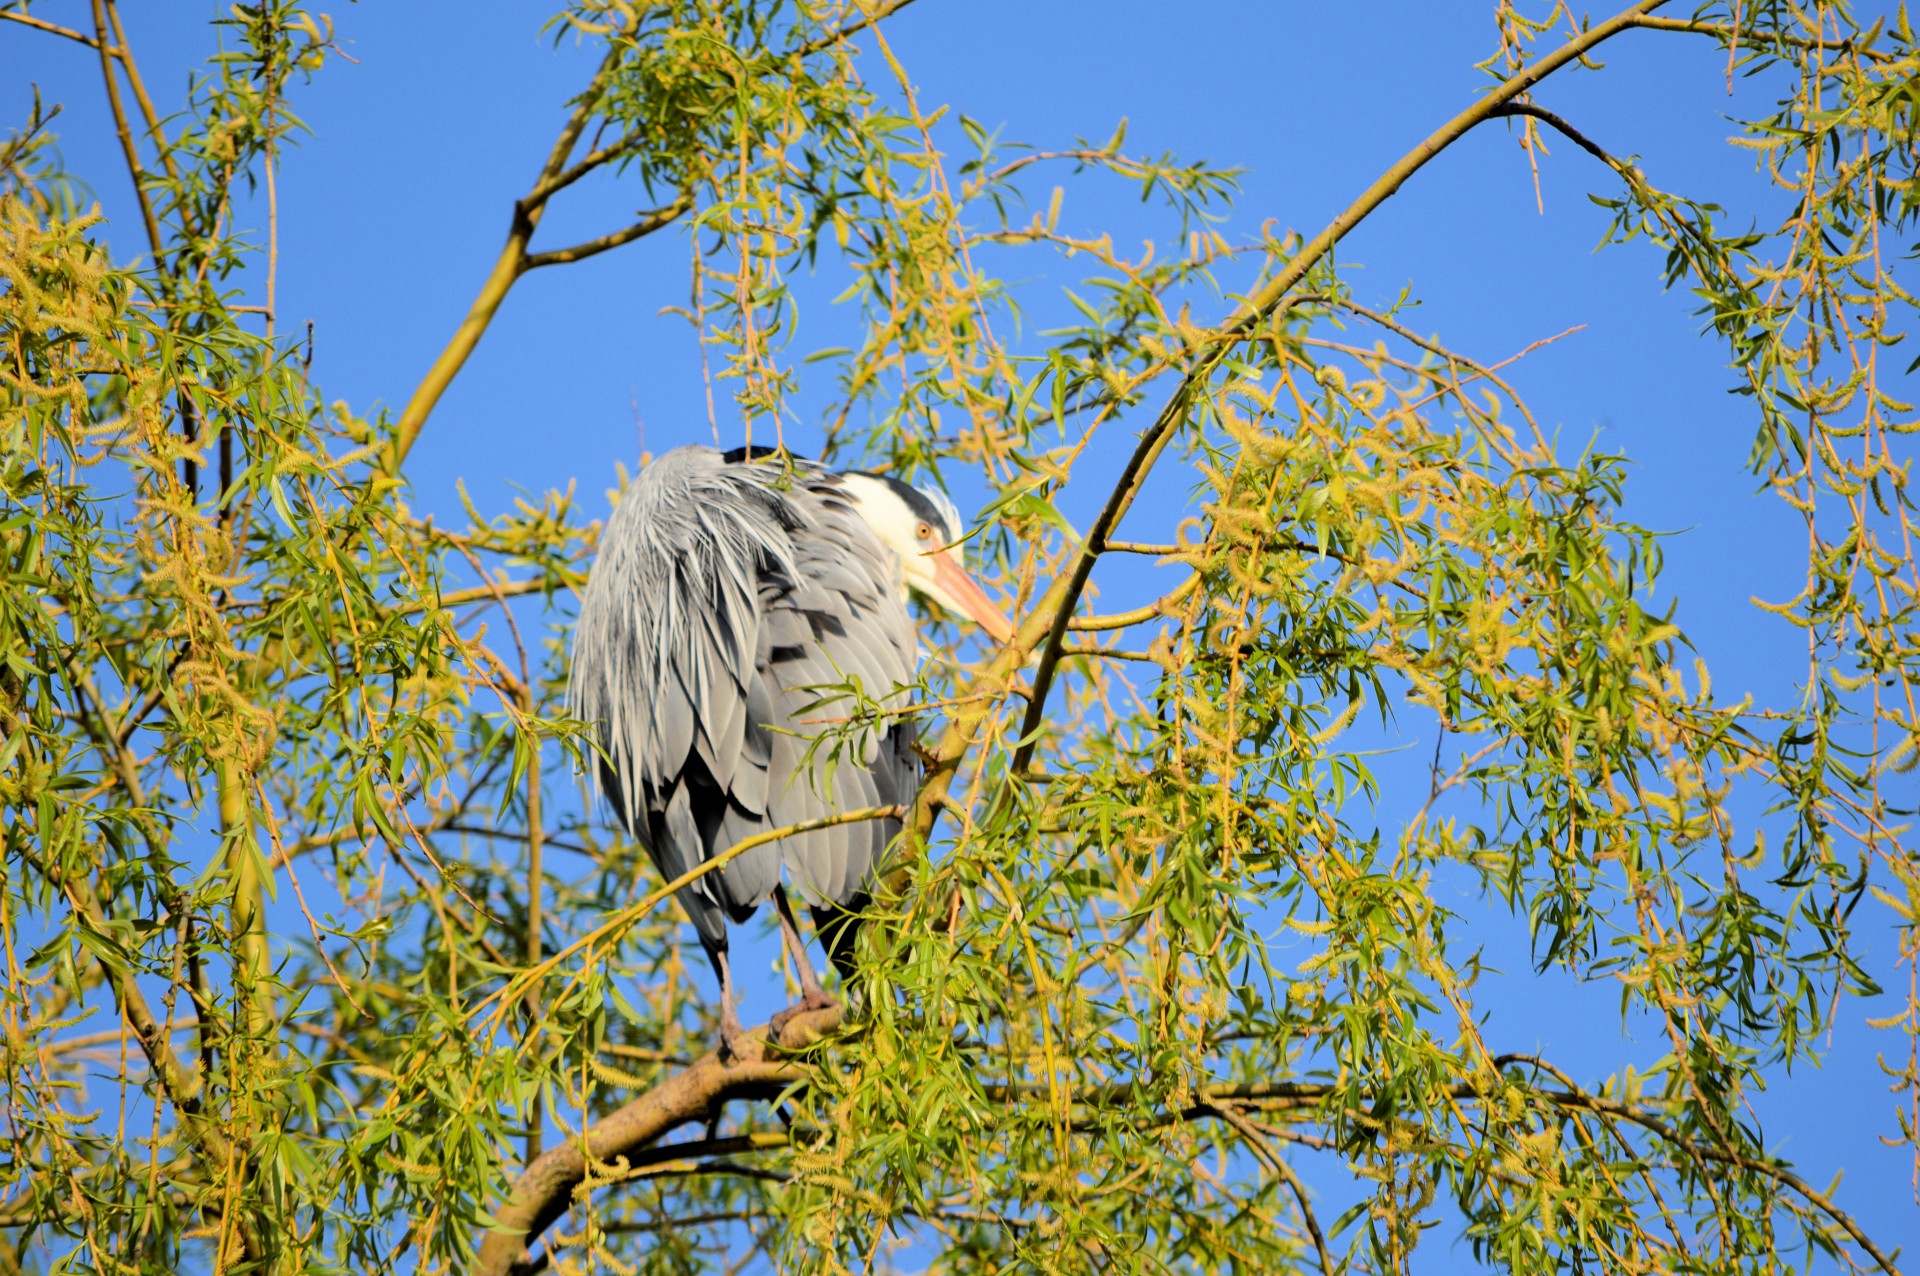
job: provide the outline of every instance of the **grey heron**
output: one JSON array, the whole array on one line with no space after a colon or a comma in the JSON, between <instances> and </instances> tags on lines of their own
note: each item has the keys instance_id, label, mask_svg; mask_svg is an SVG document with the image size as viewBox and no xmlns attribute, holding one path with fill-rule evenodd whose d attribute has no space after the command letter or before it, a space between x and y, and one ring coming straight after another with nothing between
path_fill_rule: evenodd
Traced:
<instances>
[{"instance_id":1,"label":"grey heron","mask_svg":"<svg viewBox=\"0 0 1920 1276\"><path fill-rule=\"evenodd\" d=\"M848 729L844 710L821 709L822 687L856 683L864 698L898 711L914 678L919 642L906 605L909 589L976 621L1000 642L1013 630L962 565L960 517L945 495L877 473L839 472L765 448L718 450L693 445L672 450L645 467L625 492L604 528L576 626L568 699L574 716L597 727L600 785L623 824L670 882L754 834L843 812L910 803L920 783L912 719L893 711ZM728 961L727 921L744 922L770 897L802 986L802 1001L785 1013L832 1004L809 960L782 880L789 880L811 908L818 937L837 966L851 955L852 921L899 820L872 820L816 829L749 849L677 892L720 981L722 1039L731 1051L741 1033Z\"/></svg>"}]
</instances>

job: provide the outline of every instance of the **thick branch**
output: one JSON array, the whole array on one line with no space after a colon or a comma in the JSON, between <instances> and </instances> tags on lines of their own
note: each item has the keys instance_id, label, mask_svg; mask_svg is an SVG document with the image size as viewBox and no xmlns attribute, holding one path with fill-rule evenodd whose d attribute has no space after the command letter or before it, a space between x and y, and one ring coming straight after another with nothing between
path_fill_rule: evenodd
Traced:
<instances>
[{"instance_id":1,"label":"thick branch","mask_svg":"<svg viewBox=\"0 0 1920 1276\"><path fill-rule=\"evenodd\" d=\"M1586 30L1510 78L1436 130L1391 167L1242 304L1228 322L1210 337L1199 359L1140 441L1092 528L1057 601L1049 590L1050 626L1034 676L1033 689L1011 772L1021 774L1029 763L1073 608L1108 538L1133 503L1164 448L1186 416L1196 393L1203 389L1237 343L1286 302L1293 291L1338 243L1433 158L1559 69L1582 58L1607 39L1635 27L1637 19L1664 5L1667 0L1642 0L1638 5Z\"/></svg>"},{"instance_id":2,"label":"thick branch","mask_svg":"<svg viewBox=\"0 0 1920 1276\"><path fill-rule=\"evenodd\" d=\"M539 209L527 207L524 202L517 204L508 239L466 317L419 384L402 413L387 466L388 473L396 475L434 407L479 342L515 280L522 272L526 246L538 221Z\"/></svg>"},{"instance_id":3,"label":"thick branch","mask_svg":"<svg viewBox=\"0 0 1920 1276\"><path fill-rule=\"evenodd\" d=\"M838 1025L841 1013L836 1007L795 1018L772 1053L760 1028L748 1034L732 1064L722 1064L717 1054L709 1054L590 1128L583 1137L547 1151L524 1170L481 1246L479 1276L509 1276L530 1264L526 1247L568 1208L590 1165L632 1172L644 1165L683 1157L686 1153L654 1145L677 1127L709 1119L730 1099L770 1098L806 1075L803 1068L784 1055L814 1042ZM1892 1261L1842 1209L1785 1167L1761 1158L1698 1143L1646 1108L1568 1087L1527 1089L1532 1098L1555 1107L1635 1124L1684 1155L1761 1174L1804 1199L1832 1221L1889 1276L1900 1276ZM1345 1087L1307 1082L1267 1082L1211 1086L1197 1093L1189 1107L1160 1114L1151 1124L1220 1119L1248 1138L1250 1126L1236 1104L1311 1110L1334 1098L1355 1098ZM1076 1092L1075 1103L1090 1115L1073 1121L1076 1132L1101 1133L1108 1127L1088 1111L1136 1103L1141 1090L1134 1081L1121 1081ZM985 1098L1003 1103L1026 1103L1043 1086L984 1086ZM1444 1097L1457 1102L1484 1102L1490 1097L1484 1082L1448 1086ZM721 1140L700 1146L704 1154L732 1151L732 1141ZM1275 1153L1249 1139L1263 1163L1274 1169ZM1307 1210L1304 1192L1288 1170L1281 1170ZM1330 1261L1323 1235L1314 1238L1323 1263Z\"/></svg>"},{"instance_id":4,"label":"thick branch","mask_svg":"<svg viewBox=\"0 0 1920 1276\"><path fill-rule=\"evenodd\" d=\"M582 1139L574 1139L546 1151L527 1167L511 1190L508 1201L495 1213L496 1227L483 1239L475 1271L478 1276L507 1276L530 1262L526 1247L567 1210L590 1165L622 1164L631 1170L642 1151L680 1126L709 1119L733 1099L771 1099L805 1075L805 1069L784 1054L804 1047L837 1027L842 1013L836 1007L794 1017L787 1025L776 1050L769 1050L764 1027L745 1034L732 1061L723 1064L717 1052L710 1053L588 1129Z\"/></svg>"},{"instance_id":5,"label":"thick branch","mask_svg":"<svg viewBox=\"0 0 1920 1276\"><path fill-rule=\"evenodd\" d=\"M402 413L386 469L396 475L429 415L477 344L515 280L524 272L527 247L544 211L548 187L563 168L600 101L607 84L623 53L617 42L610 47L587 88L576 101L533 187L534 193L516 202L507 242L463 322L416 389Z\"/></svg>"}]
</instances>

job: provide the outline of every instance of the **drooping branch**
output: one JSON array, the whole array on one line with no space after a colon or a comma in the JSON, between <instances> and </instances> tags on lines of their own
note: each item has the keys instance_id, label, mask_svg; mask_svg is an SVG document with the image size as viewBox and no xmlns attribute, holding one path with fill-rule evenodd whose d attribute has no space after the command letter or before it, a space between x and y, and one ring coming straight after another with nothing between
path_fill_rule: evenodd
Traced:
<instances>
[{"instance_id":1,"label":"drooping branch","mask_svg":"<svg viewBox=\"0 0 1920 1276\"><path fill-rule=\"evenodd\" d=\"M1527 1086L1531 1098L1566 1112L1584 1111L1601 1118L1636 1125L1689 1159L1731 1167L1755 1173L1802 1198L1841 1229L1888 1276L1901 1276L1892 1259L1847 1212L1784 1165L1769 1159L1688 1137L1669 1120L1645 1106L1592 1094L1563 1080L1558 1088ZM1301 1082L1231 1083L1201 1089L1186 1108L1166 1111L1151 1118L1152 1124L1171 1124L1215 1118L1241 1128L1223 1114L1234 1105L1260 1106L1274 1112L1320 1113L1328 1101L1342 1097L1370 1106L1373 1096L1330 1084ZM1073 1098L1085 1115L1073 1121L1075 1132L1100 1133L1109 1126L1091 1114L1136 1102L1141 1089L1136 1081L1124 1080L1079 1090ZM1003 1102L1025 1103L1044 1090L1044 1085L986 1086L987 1097ZM1489 1095L1483 1083L1463 1083L1444 1088L1440 1096L1459 1103L1485 1102ZM1495 1063L1523 1062L1539 1066L1531 1056L1501 1056Z\"/></svg>"},{"instance_id":2,"label":"drooping branch","mask_svg":"<svg viewBox=\"0 0 1920 1276\"><path fill-rule=\"evenodd\" d=\"M1196 361L1140 440L1087 537L1069 574L1050 591L1038 610L1048 614L1049 627L1033 679L1033 691L1011 769L1016 776L1025 770L1036 744L1049 690L1075 605L1111 535L1141 491L1155 463L1192 406L1236 344L1282 308L1300 283L1345 237L1431 160L1559 69L1580 60L1605 41L1636 26L1636 19L1664 5L1667 0L1642 0L1639 4L1585 31L1508 79L1451 119L1407 153L1314 237L1207 338Z\"/></svg>"},{"instance_id":3,"label":"drooping branch","mask_svg":"<svg viewBox=\"0 0 1920 1276\"><path fill-rule=\"evenodd\" d=\"M526 1167L495 1216L498 1226L484 1237L475 1271L481 1276L512 1276L531 1267L528 1247L563 1214L594 1166L631 1173L648 1164L692 1155L658 1142L678 1128L709 1119L730 1100L771 1098L806 1076L805 1067L791 1056L837 1028L843 1012L833 1007L793 1018L777 1043L768 1043L764 1026L747 1033L731 1063L710 1052L566 1143L548 1150ZM1297 1177L1265 1142L1244 1111L1258 1109L1294 1120L1324 1116L1328 1102L1342 1098L1370 1106L1373 1097L1337 1085L1303 1082L1217 1084L1197 1091L1187 1106L1147 1116L1141 1128L1219 1119L1237 1132L1263 1164L1286 1182L1299 1201L1324 1269L1332 1271L1330 1250ZM1658 1113L1643 1106L1592 1094L1565 1082L1556 1088L1526 1087L1532 1099L1558 1109L1636 1125L1686 1158L1740 1169L1762 1176L1802 1198L1841 1229L1887 1276L1901 1276L1891 1257L1844 1210L1785 1166L1768 1159L1692 1140ZM1098 1136L1111 1126L1096 1114L1136 1103L1139 1083L1123 1080L1076 1091L1073 1132ZM1043 1087L1014 1084L982 1087L988 1101L1017 1105L1029 1102ZM1460 1103L1484 1102L1489 1094L1483 1081L1446 1087L1442 1097ZM749 1149L733 1139L700 1144L701 1155L721 1155ZM1495 1062L1536 1062L1522 1056L1505 1056Z\"/></svg>"}]
</instances>

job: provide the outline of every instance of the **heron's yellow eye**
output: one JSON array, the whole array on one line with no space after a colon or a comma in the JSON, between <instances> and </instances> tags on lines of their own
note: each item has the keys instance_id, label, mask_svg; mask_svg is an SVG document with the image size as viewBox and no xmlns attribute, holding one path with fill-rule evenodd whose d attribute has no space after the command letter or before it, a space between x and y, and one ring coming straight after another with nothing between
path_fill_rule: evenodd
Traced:
<instances>
[{"instance_id":1,"label":"heron's yellow eye","mask_svg":"<svg viewBox=\"0 0 1920 1276\"><path fill-rule=\"evenodd\" d=\"M918 539L924 541L930 539L932 535L932 529L928 524L922 523L917 526L916 535Z\"/></svg>"}]
</instances>

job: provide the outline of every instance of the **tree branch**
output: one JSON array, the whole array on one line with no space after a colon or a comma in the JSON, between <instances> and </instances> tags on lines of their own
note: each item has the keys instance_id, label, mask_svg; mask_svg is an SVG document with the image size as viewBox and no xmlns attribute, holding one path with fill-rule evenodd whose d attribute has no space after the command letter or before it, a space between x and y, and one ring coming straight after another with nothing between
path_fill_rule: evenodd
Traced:
<instances>
[{"instance_id":1,"label":"tree branch","mask_svg":"<svg viewBox=\"0 0 1920 1276\"><path fill-rule=\"evenodd\" d=\"M1547 124L1617 172L1624 173L1628 167L1583 134L1563 118L1548 110L1529 103L1509 102L1491 112L1489 117L1529 117Z\"/></svg>"},{"instance_id":2,"label":"tree branch","mask_svg":"<svg viewBox=\"0 0 1920 1276\"><path fill-rule=\"evenodd\" d=\"M0 12L0 18L22 24L31 28L68 39L98 50L103 47L100 41L83 33L28 14L14 11Z\"/></svg>"},{"instance_id":3,"label":"tree branch","mask_svg":"<svg viewBox=\"0 0 1920 1276\"><path fill-rule=\"evenodd\" d=\"M110 964L105 954L95 951L95 961L112 994L123 1022L128 1025L164 1095L180 1115L182 1129L210 1176L250 1167L250 1150L228 1137L206 1113L201 1102L202 1078L187 1072L172 1049L168 1030L156 1020L141 991L133 967ZM112 933L103 909L92 894L77 887L46 865L38 866L61 891L86 925L102 936ZM262 1252L254 1221L244 1216L235 1220L246 1255L257 1255ZM205 1012L196 999L196 1008L201 1010L202 1041L205 1045Z\"/></svg>"},{"instance_id":4,"label":"tree branch","mask_svg":"<svg viewBox=\"0 0 1920 1276\"><path fill-rule=\"evenodd\" d=\"M1177 426L1186 419L1194 395L1221 365L1235 344L1280 308L1292 292L1338 243L1433 158L1557 70L1582 58L1607 39L1634 28L1636 19L1664 5L1667 0L1642 0L1638 5L1586 30L1507 80L1437 129L1390 168L1241 305L1232 317L1206 340L1198 364L1189 371L1151 426L1145 431L1090 532L1063 589L1050 590L1044 605L1051 621L1034 676L1032 694L1011 769L1015 776L1024 772L1033 752L1049 689L1075 605L1106 542L1132 504Z\"/></svg>"},{"instance_id":5,"label":"tree branch","mask_svg":"<svg viewBox=\"0 0 1920 1276\"><path fill-rule=\"evenodd\" d=\"M1335 1270L1322 1229L1312 1208L1304 1185L1290 1165L1268 1145L1266 1138L1246 1117L1228 1105L1209 1105L1210 1112L1238 1131L1260 1161L1276 1176L1287 1184L1296 1200L1305 1226L1314 1245L1323 1276L1333 1276Z\"/></svg>"},{"instance_id":6,"label":"tree branch","mask_svg":"<svg viewBox=\"0 0 1920 1276\"><path fill-rule=\"evenodd\" d=\"M138 155L127 116L121 98L114 63L117 52L107 40L108 22L102 0L91 0L97 38L87 42L98 51L104 84L115 129L132 182L156 268L162 264L164 241L146 186L146 173Z\"/></svg>"},{"instance_id":7,"label":"tree branch","mask_svg":"<svg viewBox=\"0 0 1920 1276\"><path fill-rule=\"evenodd\" d=\"M507 240L466 316L401 411L385 466L387 474L398 474L428 418L492 323L515 280L535 267L573 261L619 245L603 240L529 258L527 249L547 207L547 198L594 167L593 155L573 169L566 169L566 157L572 154L620 62L621 44L612 44L585 90L576 100L529 193L513 204L513 221L507 230ZM606 238L618 241L618 233L639 239L644 221ZM691 204L691 195L672 202L675 218ZM603 164L613 152L595 152Z\"/></svg>"},{"instance_id":8,"label":"tree branch","mask_svg":"<svg viewBox=\"0 0 1920 1276\"><path fill-rule=\"evenodd\" d=\"M612 143L593 151L571 167L544 177L526 197L531 202L544 203L554 194L568 187L598 168L630 152L645 140L643 133L627 133Z\"/></svg>"},{"instance_id":9,"label":"tree branch","mask_svg":"<svg viewBox=\"0 0 1920 1276\"><path fill-rule=\"evenodd\" d=\"M1591 1094L1561 1078L1563 1088L1526 1087L1530 1097L1564 1110L1580 1110L1636 1125L1689 1157L1746 1170L1766 1177L1804 1199L1841 1229L1888 1276L1901 1276L1891 1259L1845 1210L1782 1164L1715 1144L1704 1144L1687 1137L1663 1117L1640 1106ZM1303 1082L1265 1082L1215 1086L1202 1089L1188 1108L1158 1114L1155 1121L1169 1123L1219 1116L1226 1105L1237 1103L1272 1103L1287 1109L1315 1108L1330 1099L1353 1095L1345 1086ZM1115 1108L1138 1099L1139 1083L1125 1079L1076 1091L1075 1102L1087 1109ZM1024 1102L1046 1089L1043 1084L1024 1085L991 1085L983 1087L986 1097L1001 1102ZM1463 1104L1488 1101L1485 1084L1463 1083L1444 1088L1443 1097ZM1075 1133L1097 1133L1106 1127L1100 1122L1083 1117L1072 1123ZM1541 1066L1532 1056L1508 1055L1495 1059L1495 1065L1519 1063ZM1372 1101L1363 1093L1357 1097L1362 1104Z\"/></svg>"},{"instance_id":10,"label":"tree branch","mask_svg":"<svg viewBox=\"0 0 1920 1276\"><path fill-rule=\"evenodd\" d=\"M631 1169L648 1161L641 1153L680 1126L711 1119L731 1099L772 1098L807 1075L803 1066L784 1055L812 1043L839 1025L841 1010L829 1008L793 1017L778 1042L769 1044L765 1026L746 1033L733 1060L725 1063L713 1051L590 1127L583 1136L549 1149L529 1165L512 1187L507 1202L494 1214L496 1225L482 1240L475 1276L507 1276L531 1263L526 1247L567 1210L590 1165L618 1165ZM673 1149L655 1149L654 1162L674 1159L686 1153ZM724 1140L713 1143L713 1151L726 1151Z\"/></svg>"},{"instance_id":11,"label":"tree branch","mask_svg":"<svg viewBox=\"0 0 1920 1276\"><path fill-rule=\"evenodd\" d=\"M181 175L174 160L171 147L164 135L156 108L145 88L118 14L116 0L106 0L106 14L113 33L115 46L112 52L124 71L161 165L176 183L181 182ZM232 307L237 311L244 307Z\"/></svg>"},{"instance_id":12,"label":"tree branch","mask_svg":"<svg viewBox=\"0 0 1920 1276\"><path fill-rule=\"evenodd\" d=\"M683 195L670 204L641 215L640 220L618 232L566 248L526 256L521 267L522 273L547 266L575 262L632 242L656 231L678 219L693 207L691 195Z\"/></svg>"},{"instance_id":13,"label":"tree branch","mask_svg":"<svg viewBox=\"0 0 1920 1276\"><path fill-rule=\"evenodd\" d=\"M550 197L599 167L631 151L642 140L632 134L593 152L572 167L565 165L599 101L623 51L617 45L610 49L586 91L579 97L532 189L516 203L507 241L465 318L410 397L396 426L396 436L386 461L387 474L396 475L436 405L471 355L514 283L529 270L581 260L635 240L677 219L693 206L692 192L619 232L569 248L529 255L528 247ZM893 0L862 20L796 51L805 57L864 29L913 1Z\"/></svg>"},{"instance_id":14,"label":"tree branch","mask_svg":"<svg viewBox=\"0 0 1920 1276\"><path fill-rule=\"evenodd\" d=\"M1709 35L1728 45L1742 39L1760 45L1775 44L1806 51L1815 51L1834 54L1854 54L1885 64L1897 60L1895 55L1879 49L1860 46L1851 38L1835 42L1796 36L1776 30L1737 29L1716 23L1687 19L1641 16L1632 23L1641 29Z\"/></svg>"},{"instance_id":15,"label":"tree branch","mask_svg":"<svg viewBox=\"0 0 1920 1276\"><path fill-rule=\"evenodd\" d=\"M787 1057L837 1028L843 1012L830 1008L793 1018L778 1043L768 1043L765 1026L748 1032L731 1064L711 1052L588 1129L582 1137L546 1151L522 1172L480 1248L477 1276L515 1276L533 1265L526 1248L565 1212L592 1165L631 1176L647 1166L704 1155L721 1155L762 1145L734 1139L707 1140L693 1146L656 1146L659 1140L682 1126L710 1119L731 1099L770 1099L807 1075L804 1066ZM1637 1125L1685 1155L1761 1174L1803 1198L1837 1225L1888 1276L1900 1276L1892 1261L1845 1211L1785 1167L1772 1161L1695 1142L1658 1115L1635 1105L1594 1095L1563 1081L1563 1089L1527 1087L1530 1097L1559 1109L1583 1111ZM1303 1082L1268 1082L1206 1086L1185 1109L1158 1114L1155 1124L1220 1118L1240 1133L1263 1164L1274 1170L1279 1159L1236 1105L1267 1104L1286 1109L1316 1109L1330 1099L1353 1096L1345 1086ZM1135 1081L1124 1080L1077 1091L1074 1102L1083 1109L1117 1108L1136 1101L1141 1089ZM1324 1270L1332 1272L1331 1254L1297 1177L1283 1163L1276 1171L1295 1193ZM1000 1103L1023 1103L1045 1087L1015 1084L983 1086L984 1097ZM1463 1083L1445 1088L1445 1098L1470 1103L1488 1100L1485 1083ZM1097 1134L1105 1128L1102 1122L1082 1117L1071 1124L1076 1133ZM1537 1062L1515 1055L1495 1062Z\"/></svg>"},{"instance_id":16,"label":"tree branch","mask_svg":"<svg viewBox=\"0 0 1920 1276\"><path fill-rule=\"evenodd\" d=\"M791 56L804 57L824 50L869 28L911 4L915 0L889 0L861 19L842 28L801 46Z\"/></svg>"},{"instance_id":17,"label":"tree branch","mask_svg":"<svg viewBox=\"0 0 1920 1276\"><path fill-rule=\"evenodd\" d=\"M1166 616L1195 591L1201 582L1200 573L1196 573L1165 596L1148 605L1126 612L1103 616L1078 617L1069 621L1069 628L1076 632L1107 631L1128 628Z\"/></svg>"}]
</instances>

